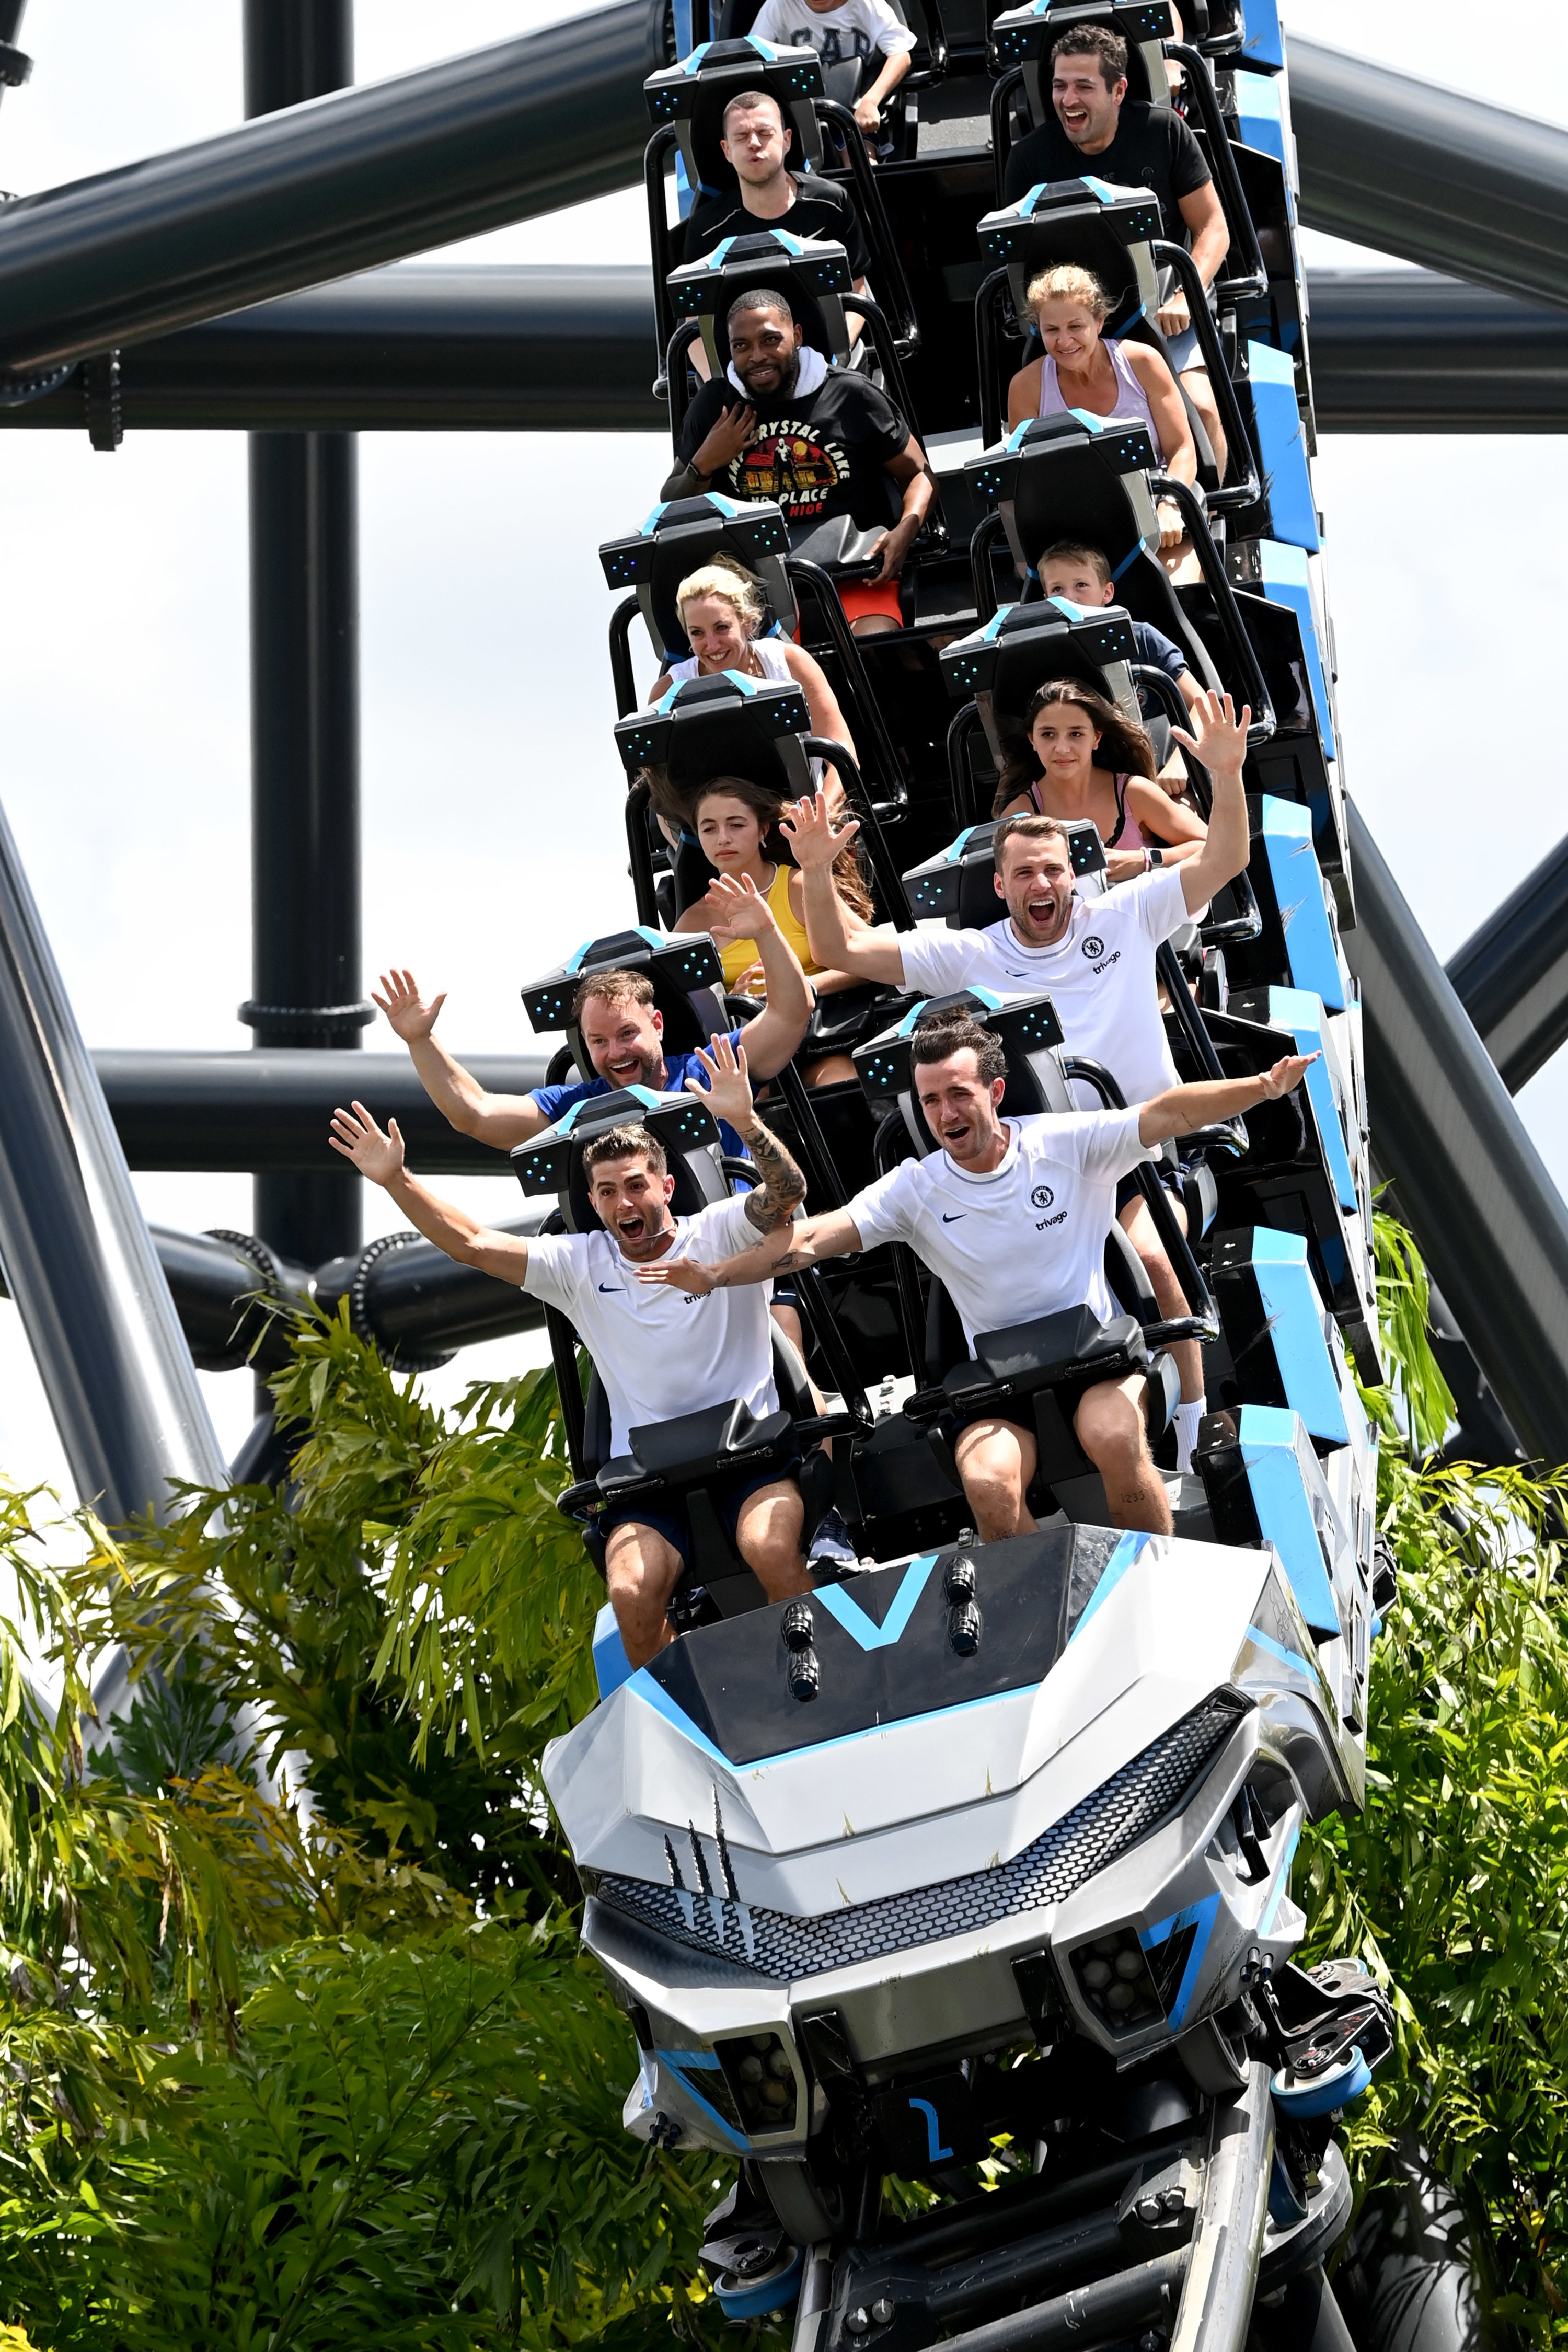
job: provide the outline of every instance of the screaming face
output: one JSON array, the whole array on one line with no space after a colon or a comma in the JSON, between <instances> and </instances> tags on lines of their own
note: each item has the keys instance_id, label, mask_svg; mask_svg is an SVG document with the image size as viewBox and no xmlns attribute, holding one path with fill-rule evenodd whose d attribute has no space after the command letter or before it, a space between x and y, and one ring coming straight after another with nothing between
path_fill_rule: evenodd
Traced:
<instances>
[{"instance_id":1,"label":"screaming face","mask_svg":"<svg viewBox=\"0 0 1568 2352\"><path fill-rule=\"evenodd\" d=\"M627 999L611 1001L595 995L584 1005L581 1021L582 1037L595 1072L615 1088L639 1085L662 1092L665 1069L662 1044L662 1015L654 1009Z\"/></svg>"},{"instance_id":2,"label":"screaming face","mask_svg":"<svg viewBox=\"0 0 1568 2352\"><path fill-rule=\"evenodd\" d=\"M1034 949L1052 945L1064 935L1071 914L1074 883L1067 844L1060 835L1032 836L1014 835L1004 844L1002 869L994 877L995 893L1005 900L1016 933L1024 944Z\"/></svg>"},{"instance_id":3,"label":"screaming face","mask_svg":"<svg viewBox=\"0 0 1568 2352\"><path fill-rule=\"evenodd\" d=\"M979 1076L976 1052L968 1047L938 1063L915 1064L912 1073L918 1102L932 1135L956 1163L985 1172L998 1163L1005 1150L1006 1135L995 1115L1006 1086L1002 1077L987 1082Z\"/></svg>"},{"instance_id":4,"label":"screaming face","mask_svg":"<svg viewBox=\"0 0 1568 2352\"><path fill-rule=\"evenodd\" d=\"M590 1195L595 1209L626 1257L636 1262L660 1255L672 1230L667 1208L675 1185L670 1174L658 1175L651 1170L644 1154L638 1152L619 1160L601 1161L593 1171Z\"/></svg>"}]
</instances>

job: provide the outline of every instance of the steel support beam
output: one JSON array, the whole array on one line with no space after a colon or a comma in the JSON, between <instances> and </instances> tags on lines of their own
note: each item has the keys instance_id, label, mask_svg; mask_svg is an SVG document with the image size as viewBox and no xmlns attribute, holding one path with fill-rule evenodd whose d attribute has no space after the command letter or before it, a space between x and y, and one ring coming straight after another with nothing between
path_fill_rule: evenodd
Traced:
<instances>
[{"instance_id":1,"label":"steel support beam","mask_svg":"<svg viewBox=\"0 0 1568 2352\"><path fill-rule=\"evenodd\" d=\"M354 1044L374 1008L360 999L361 929L357 601L357 450L352 435L254 433L249 445L250 622L252 752L252 997L241 1010L258 1047L342 1048ZM353 0L245 0L245 110L253 118L323 98L353 80ZM256 1176L254 1219L257 1234L288 1257L311 1265L357 1247L362 1223L362 1181L352 1170Z\"/></svg>"},{"instance_id":2,"label":"steel support beam","mask_svg":"<svg viewBox=\"0 0 1568 2352\"><path fill-rule=\"evenodd\" d=\"M162 1517L169 1508L171 1480L221 1486L226 1471L165 1281L144 1223L93 1066L81 1040L5 820L0 814L0 1261L36 1360L78 1493L112 1526L150 1509Z\"/></svg>"},{"instance_id":3,"label":"steel support beam","mask_svg":"<svg viewBox=\"0 0 1568 2352\"><path fill-rule=\"evenodd\" d=\"M1396 1181L1401 1209L1478 1362L1527 1451L1552 1463L1568 1461L1568 1211L1524 1129L1501 1079L1357 810L1351 808L1351 840L1357 889L1358 927L1345 936L1346 951L1361 983L1373 1146L1380 1166Z\"/></svg>"},{"instance_id":4,"label":"steel support beam","mask_svg":"<svg viewBox=\"0 0 1568 2352\"><path fill-rule=\"evenodd\" d=\"M450 265L393 268L278 299L124 352L120 365L120 409L124 430L246 429L253 431L666 431L667 410L651 396L652 304L647 270L638 267ZM1552 432L1568 429L1568 313L1421 270L1314 272L1310 280L1314 405L1320 432ZM0 410L0 429L87 429L87 400L79 372L46 397Z\"/></svg>"},{"instance_id":5,"label":"steel support beam","mask_svg":"<svg viewBox=\"0 0 1568 2352\"><path fill-rule=\"evenodd\" d=\"M661 58L661 0L627 1L408 74L258 119L212 140L13 202L0 215L0 362L27 373L192 324L246 305L574 204L637 181L648 128L641 83Z\"/></svg>"},{"instance_id":6,"label":"steel support beam","mask_svg":"<svg viewBox=\"0 0 1568 2352\"><path fill-rule=\"evenodd\" d=\"M178 1052L117 1050L94 1053L93 1062L127 1160L135 1169L282 1173L334 1171L339 1164L327 1140L331 1110L357 1092L382 1121L396 1118L414 1165L421 1174L511 1175L506 1153L455 1130L429 1100L406 1055L331 1051ZM545 1083L546 1058L539 1055L465 1055L464 1064L492 1094L521 1095Z\"/></svg>"},{"instance_id":7,"label":"steel support beam","mask_svg":"<svg viewBox=\"0 0 1568 2352\"><path fill-rule=\"evenodd\" d=\"M1447 962L1447 973L1510 1095L1517 1093L1568 1039L1568 839L1564 839L1520 884Z\"/></svg>"},{"instance_id":8,"label":"steel support beam","mask_svg":"<svg viewBox=\"0 0 1568 2352\"><path fill-rule=\"evenodd\" d=\"M1519 297L1568 307L1568 131L1342 52L1292 32L1288 37L1290 109L1300 169L1300 216L1308 226Z\"/></svg>"}]
</instances>

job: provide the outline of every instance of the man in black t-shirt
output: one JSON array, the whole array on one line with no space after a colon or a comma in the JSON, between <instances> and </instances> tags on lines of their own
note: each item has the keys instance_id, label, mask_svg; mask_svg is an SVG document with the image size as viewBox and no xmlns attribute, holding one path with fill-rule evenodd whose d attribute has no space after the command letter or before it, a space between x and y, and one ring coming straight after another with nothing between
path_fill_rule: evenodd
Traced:
<instances>
[{"instance_id":1,"label":"man in black t-shirt","mask_svg":"<svg viewBox=\"0 0 1568 2352\"><path fill-rule=\"evenodd\" d=\"M721 151L737 175L738 189L706 195L697 204L686 224L682 257L688 265L711 251L724 238L781 226L798 237L820 237L844 247L855 292L867 293L868 255L863 227L854 205L839 184L820 175L800 176L787 170L784 163L795 136L775 100L763 91L742 91L725 107ZM706 358L699 343L689 354L699 373L706 373ZM846 313L851 341L858 339L862 322L858 313Z\"/></svg>"},{"instance_id":2,"label":"man in black t-shirt","mask_svg":"<svg viewBox=\"0 0 1568 2352\"><path fill-rule=\"evenodd\" d=\"M1071 26L1053 46L1050 95L1054 116L1011 149L1005 173L1005 197L1013 204L1037 185L1092 175L1115 186L1147 186L1159 199L1166 238L1188 246L1205 288L1210 285L1228 253L1229 234L1208 166L1189 127L1170 110L1127 100L1127 50L1124 39L1100 25ZM1212 389L1183 292L1174 287L1154 316L1174 369L1203 420L1223 478L1226 450Z\"/></svg>"},{"instance_id":3,"label":"man in black t-shirt","mask_svg":"<svg viewBox=\"0 0 1568 2352\"><path fill-rule=\"evenodd\" d=\"M795 536L820 521L845 515L862 530L879 531L879 570L871 581L840 583L840 598L858 635L901 625L896 581L931 502L932 485L923 453L900 410L861 373L827 366L821 353L804 344L804 332L784 294L761 287L738 295L727 315L731 380L704 383L687 414L677 449L680 461L664 483L661 495L666 500L699 495L712 486L737 499L775 500Z\"/></svg>"}]
</instances>

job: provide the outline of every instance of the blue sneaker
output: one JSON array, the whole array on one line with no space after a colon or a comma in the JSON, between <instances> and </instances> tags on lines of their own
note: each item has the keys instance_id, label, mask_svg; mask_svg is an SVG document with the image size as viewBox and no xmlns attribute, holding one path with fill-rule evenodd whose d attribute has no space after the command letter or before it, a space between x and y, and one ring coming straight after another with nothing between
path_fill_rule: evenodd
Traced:
<instances>
[{"instance_id":1,"label":"blue sneaker","mask_svg":"<svg viewBox=\"0 0 1568 2352\"><path fill-rule=\"evenodd\" d=\"M837 1508L830 1508L823 1517L812 1539L809 1553L809 1564L814 1567L852 1567L858 1564L858 1555L845 1522Z\"/></svg>"}]
</instances>

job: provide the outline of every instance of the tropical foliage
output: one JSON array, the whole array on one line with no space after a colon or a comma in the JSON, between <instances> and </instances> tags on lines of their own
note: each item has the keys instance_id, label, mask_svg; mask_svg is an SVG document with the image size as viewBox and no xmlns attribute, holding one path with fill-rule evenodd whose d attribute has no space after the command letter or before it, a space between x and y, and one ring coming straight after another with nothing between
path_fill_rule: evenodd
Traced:
<instances>
[{"instance_id":1,"label":"tropical foliage","mask_svg":"<svg viewBox=\"0 0 1568 2352\"><path fill-rule=\"evenodd\" d=\"M0 1488L0 1540L20 1600L0 1654L0 2349L322 2347L643 2344L717 2334L694 2260L702 2214L726 2182L712 2160L642 2153L618 2123L636 2059L630 2032L575 1948L576 1884L542 1796L542 1746L592 1699L591 1630L601 1591L551 1500L565 1475L549 1376L472 1390L460 1413L438 1415L335 1322L303 1328L278 1401L305 1435L287 1503L263 1489L194 1496L183 1520L117 1544L80 1519L78 1565L57 1570L33 1528L46 1500ZM1297 1876L1318 1949L1361 1949L1396 1990L1401 2042L1355 2126L1363 2178L1398 2127L1415 2123L1492 2229L1511 2304L1548 2340L1568 2219L1564 1767L1568 1733L1568 1633L1555 1486L1524 1477L1418 1468L1448 1413L1424 1339L1425 1276L1397 1228L1379 1226L1384 1297L1400 1394L1370 1399L1383 1432L1380 1511L1401 1575L1375 1658L1367 1812L1313 1832ZM131 1652L140 1695L111 1750L93 1747L85 1662L116 1641ZM47 1702L27 1681L24 1654L52 1675ZM278 1802L289 1780L309 1782L310 1809Z\"/></svg>"}]
</instances>

